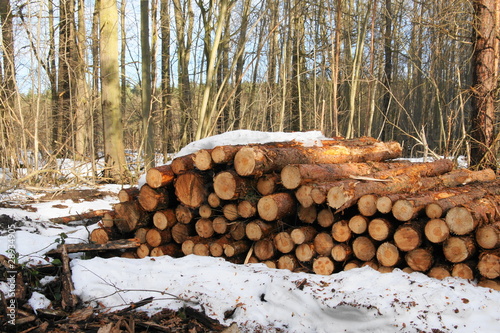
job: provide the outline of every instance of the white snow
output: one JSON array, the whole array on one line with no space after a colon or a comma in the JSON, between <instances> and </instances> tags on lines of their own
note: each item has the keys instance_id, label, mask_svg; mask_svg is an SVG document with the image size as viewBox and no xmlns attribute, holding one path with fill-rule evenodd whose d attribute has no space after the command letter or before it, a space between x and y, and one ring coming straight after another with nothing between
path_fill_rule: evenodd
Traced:
<instances>
[{"instance_id":1,"label":"white snow","mask_svg":"<svg viewBox=\"0 0 500 333\"><path fill-rule=\"evenodd\" d=\"M112 258L106 259L98 257L88 260L74 258L71 263L76 295L83 301L106 310L114 311L151 296L154 301L138 309L153 314L164 308L177 309L184 306L196 307L225 325L236 322L242 331L285 332L430 332L434 329L443 332L500 332L500 292L476 286L475 282L452 278L437 280L420 273L407 274L399 270L384 274L366 267L326 276L269 269L264 264L235 265L218 258L191 256L176 259L167 256L141 259ZM15 250L19 253L21 262L33 264L46 263L44 253L57 246L63 234L67 243L86 242L90 232L95 226L64 226L51 223L48 218L73 214L92 209L109 209L118 201L116 197L108 197L90 202L57 201L37 202L35 195L25 190L16 190L0 195L0 200L8 201L31 196L30 205L37 208L36 212L0 208L0 213L25 221L25 226L15 228ZM243 144L247 142L285 141L295 139L311 144L324 137L318 132L296 133L269 133L240 130L194 142L177 154L187 154L201 148L210 148L222 144ZM49 306L44 296L34 292L29 304L38 309ZM7 254L9 237L5 230L0 230L0 254ZM100 190L118 192L120 187L105 186ZM0 290L7 290L5 283L0 282ZM55 208L54 204L62 204L67 208Z\"/></svg>"}]
</instances>

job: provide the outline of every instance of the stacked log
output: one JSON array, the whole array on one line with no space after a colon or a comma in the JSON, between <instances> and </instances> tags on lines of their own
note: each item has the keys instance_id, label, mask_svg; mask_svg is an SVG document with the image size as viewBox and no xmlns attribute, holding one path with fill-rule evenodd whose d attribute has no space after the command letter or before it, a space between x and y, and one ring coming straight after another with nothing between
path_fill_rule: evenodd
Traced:
<instances>
[{"instance_id":1,"label":"stacked log","mask_svg":"<svg viewBox=\"0 0 500 333\"><path fill-rule=\"evenodd\" d=\"M269 266L319 274L328 274L366 265L385 273L397 268L407 271L419 271L438 278L449 276L481 280L483 285L498 285L500 274L500 181L491 169L476 171L455 168L451 160L444 159L423 163L393 160L401 156L401 146L394 142L381 142L371 138L325 140L315 147L306 147L297 142L258 144L243 146L221 146L174 159L171 164L150 169L147 173L145 185L120 191L119 202L106 218L106 224L92 233L91 240L98 242L134 236L142 243L134 257L165 255L181 256L190 254L221 257L236 263L264 263Z\"/></svg>"}]
</instances>

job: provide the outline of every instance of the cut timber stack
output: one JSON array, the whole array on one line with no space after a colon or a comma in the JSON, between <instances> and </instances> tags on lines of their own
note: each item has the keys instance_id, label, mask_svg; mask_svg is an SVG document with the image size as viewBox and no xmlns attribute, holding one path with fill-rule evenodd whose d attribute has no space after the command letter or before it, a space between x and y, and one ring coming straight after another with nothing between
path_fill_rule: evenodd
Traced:
<instances>
[{"instance_id":1,"label":"cut timber stack","mask_svg":"<svg viewBox=\"0 0 500 333\"><path fill-rule=\"evenodd\" d=\"M370 137L349 140L341 139L324 140L316 147L307 147L297 142L288 142L216 147L174 159L171 164L150 169L146 176L146 184L141 187L122 190L113 212L107 215L105 226L92 232L91 239L95 242L105 242L111 239L136 237L142 244L132 255L139 258L161 255L180 256L192 254L222 257L234 263L264 263L271 267L326 274L368 265L383 272L399 269L422 272L437 278L452 276L479 281L483 285L498 288L500 273L500 181L491 169L476 171L455 168L451 160L443 159L425 163L413 163L395 159L401 156L401 146L394 142L380 142Z\"/></svg>"}]
</instances>

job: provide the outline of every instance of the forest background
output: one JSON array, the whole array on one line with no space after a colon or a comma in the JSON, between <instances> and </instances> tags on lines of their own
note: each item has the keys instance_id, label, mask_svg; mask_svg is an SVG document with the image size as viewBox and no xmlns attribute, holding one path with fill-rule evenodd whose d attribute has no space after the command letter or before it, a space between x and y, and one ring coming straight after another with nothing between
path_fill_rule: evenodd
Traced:
<instances>
[{"instance_id":1,"label":"forest background","mask_svg":"<svg viewBox=\"0 0 500 333\"><path fill-rule=\"evenodd\" d=\"M294 131L321 130L325 135L348 137L367 136L402 142L405 156L439 155L450 156L466 155L471 166L498 166L498 89L500 50L500 3L495 0L322 0L143 0L139 1L93 0L0 0L0 168L8 174L11 184L22 182L36 184L66 181L59 171L65 159L92 166L92 177L76 174L74 179L88 183L99 181L130 182L156 163L168 160L169 155L191 141L236 129L249 129L265 131Z\"/></svg>"}]
</instances>

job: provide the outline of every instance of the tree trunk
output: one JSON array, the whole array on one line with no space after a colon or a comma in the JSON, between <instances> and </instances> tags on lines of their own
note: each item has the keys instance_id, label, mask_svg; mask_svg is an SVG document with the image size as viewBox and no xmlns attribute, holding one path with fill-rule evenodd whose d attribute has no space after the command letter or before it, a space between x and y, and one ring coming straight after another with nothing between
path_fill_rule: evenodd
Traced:
<instances>
[{"instance_id":1,"label":"tree trunk","mask_svg":"<svg viewBox=\"0 0 500 333\"><path fill-rule=\"evenodd\" d=\"M155 165L154 156L154 134L151 99L152 93L151 64L151 53L149 40L150 36L149 29L149 0L140 0L140 33L141 55L141 98L143 142L142 142L144 157L144 168L147 170Z\"/></svg>"}]
</instances>

